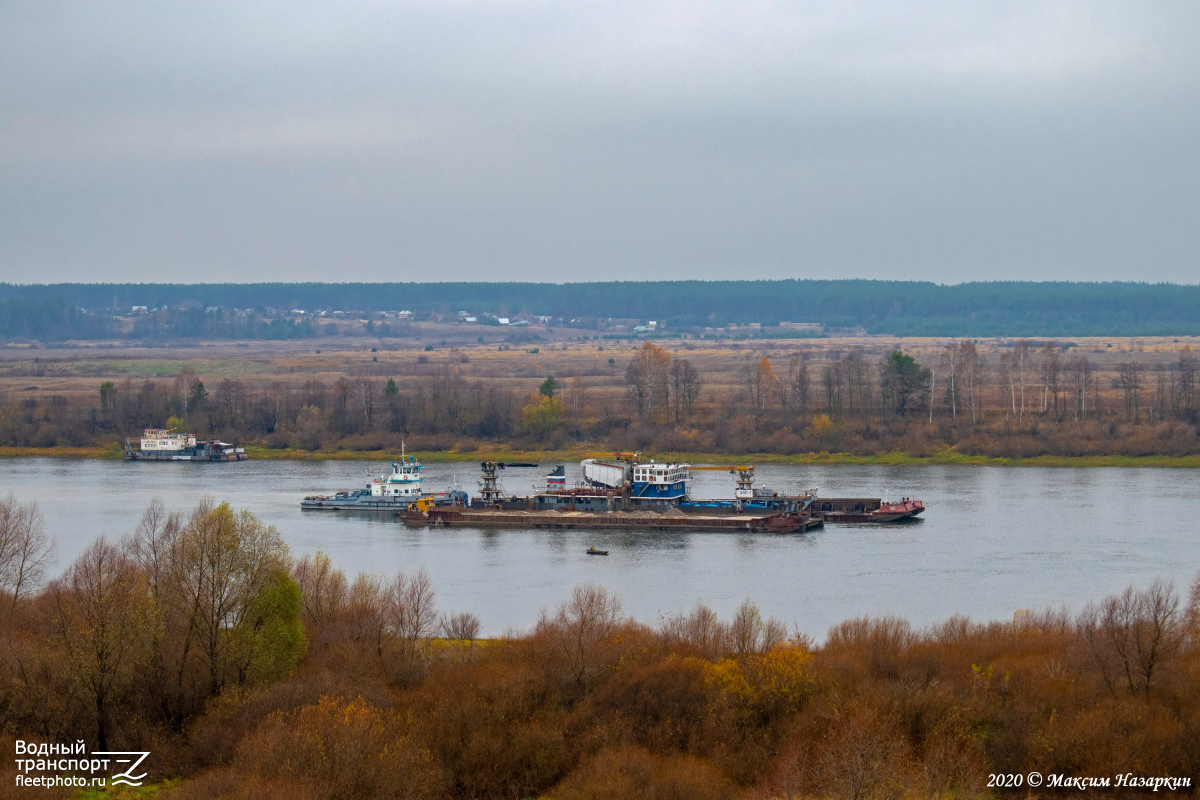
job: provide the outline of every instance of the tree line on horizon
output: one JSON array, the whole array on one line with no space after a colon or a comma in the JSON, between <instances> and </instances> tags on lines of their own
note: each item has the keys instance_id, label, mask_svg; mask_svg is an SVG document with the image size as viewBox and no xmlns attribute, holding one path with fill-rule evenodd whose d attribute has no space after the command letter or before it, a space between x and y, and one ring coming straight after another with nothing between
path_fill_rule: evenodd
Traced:
<instances>
[{"instance_id":1,"label":"tree line on horizon","mask_svg":"<svg viewBox=\"0 0 1200 800\"><path fill-rule=\"evenodd\" d=\"M277 529L209 498L181 513L153 500L124 537L96 539L56 575L49 570L53 546L36 505L9 495L0 501L0 747L85 743L89 751L147 751L148 790L163 800L313 800L538 797L565 800L989 797L988 775L1041 773L1052 790L1079 776L1106 778L1119 796L1137 796L1147 780L1193 778L1200 763L1200 585L1183 594L1161 579L1090 603L1076 613L1016 611L1011 621L975 622L955 614L920 631L897 617L860 617L834 625L821 643L762 613L749 598L725 619L703 604L649 623L625 615L620 598L601 586L582 584L525 629L485 638L479 618L467 610L441 610L432 578L423 569L349 575L322 553L294 557ZM21 755L0 764L0 777L12 788L17 771L32 776L62 772Z\"/></svg>"},{"instance_id":2,"label":"tree line on horizon","mask_svg":"<svg viewBox=\"0 0 1200 800\"><path fill-rule=\"evenodd\" d=\"M1135 336L1200 335L1200 286L1144 283L980 282L946 285L923 282L850 280L786 280L778 281L681 281L550 284L534 283L325 284L102 284L0 285L0 337L49 340L114 338L113 314L136 305L163 309L158 318L142 319L127 336L139 340L202 338L276 338L315 335L316 330L286 328L264 317L251 325L233 318L233 310L291 309L365 311L410 310L424 319L434 312L449 317L462 310L510 315L524 310L585 325L606 318L655 320L678 333L739 323L760 323L768 327L783 321L818 323L832 329L861 328L869 333L914 336L991 337ZM204 309L221 309L216 320Z\"/></svg>"},{"instance_id":3,"label":"tree line on horizon","mask_svg":"<svg viewBox=\"0 0 1200 800\"><path fill-rule=\"evenodd\" d=\"M1171 362L1148 366L1132 355L1101 370L1089 355L1050 341L1021 340L997 353L985 353L971 340L960 340L919 358L897 349L876 357L857 347L842 351L796 348L738 359L732 372L713 373L704 358L644 341L623 368L611 358L607 376L546 376L535 390L520 391L508 377L471 377L454 358L435 363L422 353L414 363L368 364L331 382L315 377L261 380L201 375L187 366L171 379L103 381L92 403L55 395L0 404L0 446L37 447L101 445L139 436L143 428L168 428L277 449L396 451L405 439L412 450L470 449L482 445L537 450L590 446L647 452L801 453L846 452L864 456L899 451L922 457L949 446L967 454L1012 457L1047 455L1186 455L1200 452L1200 362L1186 344Z\"/></svg>"}]
</instances>

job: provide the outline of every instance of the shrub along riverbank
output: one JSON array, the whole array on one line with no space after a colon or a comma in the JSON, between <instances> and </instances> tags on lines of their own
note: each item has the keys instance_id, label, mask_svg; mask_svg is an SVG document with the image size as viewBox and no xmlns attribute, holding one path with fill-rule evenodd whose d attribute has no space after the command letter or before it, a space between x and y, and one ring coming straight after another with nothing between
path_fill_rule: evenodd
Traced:
<instances>
[{"instance_id":1,"label":"shrub along riverbank","mask_svg":"<svg viewBox=\"0 0 1200 800\"><path fill-rule=\"evenodd\" d=\"M0 551L3 669L0 687L0 748L24 742L86 742L89 749L150 751L145 767L163 800L206 798L308 800L351 798L652 798L975 797L988 794L989 774L1190 779L1200 770L1200 587L1185 596L1161 581L1096 602L1078 613L1018 611L1011 621L978 623L957 616L922 631L897 618L849 619L817 644L746 603L725 620L703 606L647 624L626 617L619 599L599 586L580 586L528 630L485 640L472 613L439 610L434 586L423 572L349 577L322 555L294 560L276 529L211 501L182 516L153 503L124 540L97 541L57 578L45 584L45 560L12 557L48 552L35 509L10 498L0 504L0 526L20 548ZM11 759L0 770L0 786L15 786Z\"/></svg>"}]
</instances>

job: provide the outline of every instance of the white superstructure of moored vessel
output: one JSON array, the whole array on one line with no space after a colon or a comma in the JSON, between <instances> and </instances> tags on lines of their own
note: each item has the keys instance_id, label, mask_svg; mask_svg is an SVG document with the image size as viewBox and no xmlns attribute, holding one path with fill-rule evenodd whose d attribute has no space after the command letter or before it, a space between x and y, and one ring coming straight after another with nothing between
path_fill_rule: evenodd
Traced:
<instances>
[{"instance_id":1,"label":"white superstructure of moored vessel","mask_svg":"<svg viewBox=\"0 0 1200 800\"><path fill-rule=\"evenodd\" d=\"M175 433L160 429L146 429L140 441L140 451L144 453L155 452L170 453L177 452L190 448L195 448L197 443L195 435L190 433L186 434Z\"/></svg>"},{"instance_id":2,"label":"white superstructure of moored vessel","mask_svg":"<svg viewBox=\"0 0 1200 800\"><path fill-rule=\"evenodd\" d=\"M248 458L243 448L217 440L198 440L193 433L178 433L162 429L145 429L139 443L139 448L135 451L130 438L125 438L124 457L128 460L159 460L205 462L220 461L240 461Z\"/></svg>"}]
</instances>

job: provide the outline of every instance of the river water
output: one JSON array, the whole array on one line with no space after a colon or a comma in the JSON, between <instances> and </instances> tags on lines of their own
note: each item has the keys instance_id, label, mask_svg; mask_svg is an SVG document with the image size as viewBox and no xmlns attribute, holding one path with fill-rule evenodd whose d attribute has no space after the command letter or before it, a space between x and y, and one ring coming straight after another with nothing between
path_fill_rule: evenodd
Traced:
<instances>
[{"instance_id":1,"label":"river water","mask_svg":"<svg viewBox=\"0 0 1200 800\"><path fill-rule=\"evenodd\" d=\"M758 484L791 491L814 487L827 496L913 496L926 501L925 518L902 525L830 525L821 531L788 535L409 528L386 517L299 511L302 496L358 486L389 468L385 462L311 462L251 461L232 464L134 463L89 460L11 459L0 462L0 491L37 502L58 545L58 570L70 562L97 536L120 537L132 529L146 503L157 495L172 509L187 510L205 494L249 510L279 529L296 555L324 550L348 572L428 569L444 610L471 610L481 618L487 635L529 628L543 608L554 608L576 584L591 581L617 591L629 613L647 624L703 601L725 617L746 598L802 631L821 639L832 624L857 615L901 615L920 626L960 613L976 619L1010 618L1015 610L1065 606L1075 612L1088 601L1158 577L1172 579L1185 592L1200 568L1197 504L1198 471L1183 469L824 466L762 465ZM426 486L477 489L478 464L427 464ZM695 497L731 497L733 485L727 472L702 472L691 486ZM553 464L537 469L509 470L502 485L510 492L526 493ZM583 550L592 545L612 551L609 557L588 557ZM578 464L567 464L569 483L579 478Z\"/></svg>"}]
</instances>

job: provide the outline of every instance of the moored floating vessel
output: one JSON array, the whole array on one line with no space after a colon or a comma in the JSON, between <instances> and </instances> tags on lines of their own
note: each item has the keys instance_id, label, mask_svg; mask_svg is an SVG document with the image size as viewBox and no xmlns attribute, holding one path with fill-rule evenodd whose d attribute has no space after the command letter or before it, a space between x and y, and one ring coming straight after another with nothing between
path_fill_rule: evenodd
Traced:
<instances>
[{"instance_id":1,"label":"moored floating vessel","mask_svg":"<svg viewBox=\"0 0 1200 800\"><path fill-rule=\"evenodd\" d=\"M133 448L131 437L126 437L124 445L124 459L131 460L208 462L225 462L249 459L243 448L217 440L198 440L193 433L177 433L160 429L146 429L140 439L138 449Z\"/></svg>"},{"instance_id":2,"label":"moored floating vessel","mask_svg":"<svg viewBox=\"0 0 1200 800\"><path fill-rule=\"evenodd\" d=\"M301 510L361 511L381 511L388 512L405 509L414 502L423 499L430 500L432 505L452 505L456 503L465 504L467 500L467 493L454 489L439 493L428 493L423 490L422 464L412 456L405 457L402 452L401 461L391 463L392 471L374 479L362 489L339 491L332 495L314 495L305 497L301 503Z\"/></svg>"},{"instance_id":3,"label":"moored floating vessel","mask_svg":"<svg viewBox=\"0 0 1200 800\"><path fill-rule=\"evenodd\" d=\"M893 522L918 516L925 510L923 501L906 497L894 503L878 498L814 498L814 507L829 522Z\"/></svg>"}]
</instances>

